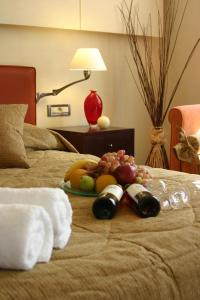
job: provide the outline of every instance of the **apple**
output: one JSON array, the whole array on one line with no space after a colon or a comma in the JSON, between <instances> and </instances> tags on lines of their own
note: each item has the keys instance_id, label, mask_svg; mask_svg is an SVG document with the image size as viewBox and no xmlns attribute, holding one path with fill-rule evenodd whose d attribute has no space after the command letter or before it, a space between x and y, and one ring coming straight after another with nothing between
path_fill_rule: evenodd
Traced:
<instances>
[{"instance_id":1,"label":"apple","mask_svg":"<svg viewBox=\"0 0 200 300\"><path fill-rule=\"evenodd\" d=\"M114 175L117 180L118 183L122 185L134 183L136 179L137 174L137 170L135 166L127 164L125 165L121 165L116 168L114 172Z\"/></svg>"},{"instance_id":2,"label":"apple","mask_svg":"<svg viewBox=\"0 0 200 300\"><path fill-rule=\"evenodd\" d=\"M80 190L87 192L93 191L95 186L95 182L94 178L91 178L93 177L87 175L83 175L82 177L81 175L80 182Z\"/></svg>"}]
</instances>

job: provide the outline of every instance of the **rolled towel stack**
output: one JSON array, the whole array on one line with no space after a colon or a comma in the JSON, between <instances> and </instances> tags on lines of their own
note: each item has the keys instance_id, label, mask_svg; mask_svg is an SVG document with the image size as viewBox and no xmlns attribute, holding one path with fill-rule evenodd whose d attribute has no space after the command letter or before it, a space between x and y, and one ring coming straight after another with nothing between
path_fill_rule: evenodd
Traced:
<instances>
[{"instance_id":1,"label":"rolled towel stack","mask_svg":"<svg viewBox=\"0 0 200 300\"><path fill-rule=\"evenodd\" d=\"M44 208L34 205L12 204L0 204L0 268L24 270L30 269L38 262L48 262L51 256L53 244L53 229L51 220Z\"/></svg>"},{"instance_id":2,"label":"rolled towel stack","mask_svg":"<svg viewBox=\"0 0 200 300\"><path fill-rule=\"evenodd\" d=\"M53 248L64 248L68 241L71 234L72 210L71 205L66 194L59 188L49 188L43 187L45 188L0 188L0 204L16 204L35 205L43 207L49 215L53 225L53 233L54 237Z\"/></svg>"}]
</instances>

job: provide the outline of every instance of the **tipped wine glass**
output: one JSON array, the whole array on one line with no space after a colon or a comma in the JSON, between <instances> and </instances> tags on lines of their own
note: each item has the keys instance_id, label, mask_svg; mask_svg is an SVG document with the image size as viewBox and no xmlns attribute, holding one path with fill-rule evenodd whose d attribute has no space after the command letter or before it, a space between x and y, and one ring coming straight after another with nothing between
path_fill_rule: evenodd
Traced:
<instances>
[{"instance_id":1,"label":"tipped wine glass","mask_svg":"<svg viewBox=\"0 0 200 300\"><path fill-rule=\"evenodd\" d=\"M179 182L171 180L165 179L152 179L147 185L147 189L156 197L159 199L162 211L166 211L172 209L179 209L188 206L189 200L190 200L190 196L188 188L183 184Z\"/></svg>"}]
</instances>

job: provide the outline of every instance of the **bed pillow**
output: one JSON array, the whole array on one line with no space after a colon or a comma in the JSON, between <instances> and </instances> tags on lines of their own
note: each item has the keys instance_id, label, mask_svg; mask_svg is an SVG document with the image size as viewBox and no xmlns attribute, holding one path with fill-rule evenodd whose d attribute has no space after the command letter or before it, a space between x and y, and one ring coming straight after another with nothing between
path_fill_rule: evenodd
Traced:
<instances>
[{"instance_id":1,"label":"bed pillow","mask_svg":"<svg viewBox=\"0 0 200 300\"><path fill-rule=\"evenodd\" d=\"M41 128L37 126L30 124L24 123L23 139L25 147L26 148L31 148L37 150L50 150L48 149L57 150L65 150L65 148L61 141L55 136L49 130L45 128Z\"/></svg>"},{"instance_id":2,"label":"bed pillow","mask_svg":"<svg viewBox=\"0 0 200 300\"><path fill-rule=\"evenodd\" d=\"M1 104L0 107L0 168L28 168L29 166L27 160L26 153L23 140L23 132L24 120L28 106L29 105L23 104Z\"/></svg>"},{"instance_id":3,"label":"bed pillow","mask_svg":"<svg viewBox=\"0 0 200 300\"><path fill-rule=\"evenodd\" d=\"M23 139L25 147L26 148L30 148L36 150L58 150L74 152L78 152L72 144L59 134L56 132L45 128L41 128L37 126L30 124L24 123Z\"/></svg>"}]
</instances>

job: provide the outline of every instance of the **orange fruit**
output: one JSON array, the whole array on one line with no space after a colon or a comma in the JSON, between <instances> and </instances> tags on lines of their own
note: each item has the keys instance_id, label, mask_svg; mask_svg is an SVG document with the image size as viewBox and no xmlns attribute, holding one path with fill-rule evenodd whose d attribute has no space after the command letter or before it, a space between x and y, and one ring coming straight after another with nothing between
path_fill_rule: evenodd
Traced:
<instances>
[{"instance_id":1,"label":"orange fruit","mask_svg":"<svg viewBox=\"0 0 200 300\"><path fill-rule=\"evenodd\" d=\"M87 171L84 169L80 169L78 168L73 171L72 172L69 177L69 180L72 188L79 189L80 185L80 180L82 176L87 174Z\"/></svg>"},{"instance_id":2,"label":"orange fruit","mask_svg":"<svg viewBox=\"0 0 200 300\"><path fill-rule=\"evenodd\" d=\"M114 184L117 184L117 181L113 175L107 174L103 174L98 177L97 177L95 185L96 192L99 193L103 190L106 186Z\"/></svg>"}]
</instances>

